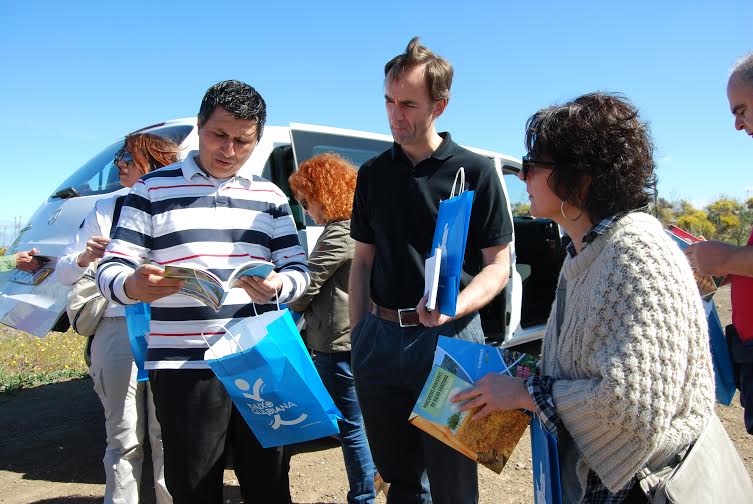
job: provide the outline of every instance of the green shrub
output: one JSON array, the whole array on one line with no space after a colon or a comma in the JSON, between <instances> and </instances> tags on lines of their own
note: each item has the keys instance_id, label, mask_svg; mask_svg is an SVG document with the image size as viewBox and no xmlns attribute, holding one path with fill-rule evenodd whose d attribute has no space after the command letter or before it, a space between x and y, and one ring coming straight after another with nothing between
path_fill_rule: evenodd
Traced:
<instances>
[{"instance_id":1,"label":"green shrub","mask_svg":"<svg viewBox=\"0 0 753 504\"><path fill-rule=\"evenodd\" d=\"M82 354L87 340L71 330L65 333L51 332L44 338L40 338L16 331L3 330L4 335L0 339L0 393L12 390L31 387L54 382L83 377L88 373Z\"/></svg>"}]
</instances>

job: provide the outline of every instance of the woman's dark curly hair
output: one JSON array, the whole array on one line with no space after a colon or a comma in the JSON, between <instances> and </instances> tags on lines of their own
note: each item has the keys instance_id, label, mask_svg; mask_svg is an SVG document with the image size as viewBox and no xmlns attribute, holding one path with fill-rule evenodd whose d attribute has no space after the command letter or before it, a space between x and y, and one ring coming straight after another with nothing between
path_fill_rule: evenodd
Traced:
<instances>
[{"instance_id":1,"label":"woman's dark curly hair","mask_svg":"<svg viewBox=\"0 0 753 504\"><path fill-rule=\"evenodd\" d=\"M288 180L295 198L299 200L304 199L317 202L321 205L326 222L347 220L351 217L357 174L356 168L336 153L324 153L304 161L296 172L291 175Z\"/></svg>"},{"instance_id":2,"label":"woman's dark curly hair","mask_svg":"<svg viewBox=\"0 0 753 504\"><path fill-rule=\"evenodd\" d=\"M526 147L532 159L550 158L555 164L549 178L549 185L560 199L583 210L594 223L613 215L645 207L654 197L656 181L653 157L653 143L648 131L648 125L639 119L637 109L624 96L591 92L565 104L542 109L528 119L526 127Z\"/></svg>"}]
</instances>

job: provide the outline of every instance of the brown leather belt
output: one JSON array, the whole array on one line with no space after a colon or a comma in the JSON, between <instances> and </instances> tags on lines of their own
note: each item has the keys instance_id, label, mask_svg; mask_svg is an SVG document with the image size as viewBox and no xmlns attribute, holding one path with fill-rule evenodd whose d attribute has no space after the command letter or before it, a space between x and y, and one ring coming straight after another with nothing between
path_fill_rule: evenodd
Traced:
<instances>
[{"instance_id":1,"label":"brown leather belt","mask_svg":"<svg viewBox=\"0 0 753 504\"><path fill-rule=\"evenodd\" d=\"M372 304L370 312L377 317L387 321L399 324L402 327L412 327L420 325L419 318L415 308L406 308L396 310L382 307L373 303Z\"/></svg>"}]
</instances>

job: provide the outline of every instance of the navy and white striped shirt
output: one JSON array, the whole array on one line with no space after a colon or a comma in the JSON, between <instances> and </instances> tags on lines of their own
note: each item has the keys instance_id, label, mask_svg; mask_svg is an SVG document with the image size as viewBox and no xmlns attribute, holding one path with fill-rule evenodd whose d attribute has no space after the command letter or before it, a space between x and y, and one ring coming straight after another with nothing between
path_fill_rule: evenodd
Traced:
<instances>
[{"instance_id":1,"label":"navy and white striped shirt","mask_svg":"<svg viewBox=\"0 0 753 504\"><path fill-rule=\"evenodd\" d=\"M183 161L147 174L135 184L125 201L116 231L99 266L97 277L99 288L106 298L120 304L132 304L138 302L127 297L124 290L125 279L140 264L148 261L158 264L206 268L225 282L235 268L251 259L263 259L273 262L283 282L280 303L290 302L305 292L310 281L305 253L299 242L296 227L285 195L276 185L250 173L250 168L243 167L236 176L224 181L209 177L195 164L196 150ZM254 307L244 289L231 289L219 313L182 293L160 299L151 304L151 323L146 364L147 369L205 368L204 355L208 342L213 344L224 332L223 327L238 319L254 315ZM258 314L277 308L274 304L255 306Z\"/></svg>"}]
</instances>

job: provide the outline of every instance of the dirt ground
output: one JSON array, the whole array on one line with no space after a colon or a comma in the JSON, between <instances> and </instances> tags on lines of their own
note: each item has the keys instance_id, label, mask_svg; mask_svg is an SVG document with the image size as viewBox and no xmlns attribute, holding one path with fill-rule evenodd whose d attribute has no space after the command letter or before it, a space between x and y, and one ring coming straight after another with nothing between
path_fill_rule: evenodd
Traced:
<instances>
[{"instance_id":1,"label":"dirt ground","mask_svg":"<svg viewBox=\"0 0 753 504\"><path fill-rule=\"evenodd\" d=\"M101 463L104 447L104 433L102 411L89 379L80 379L0 395L0 504L50 504L55 503L88 504L102 501L104 489L104 474ZM341 452L337 444L329 439L300 446L292 460L290 482L294 503L345 503L347 484ZM480 503L533 503L530 439L527 432L500 476L483 467L479 467ZM716 410L753 477L753 438L744 431L742 412L736 397L730 407L718 406ZM225 502L242 503L237 482L232 471L225 471ZM154 496L149 464L144 466L144 480L142 484L142 503L154 503ZM720 292L715 296L723 323L729 320L729 292ZM384 504L385 500L381 494L376 502Z\"/></svg>"}]
</instances>

